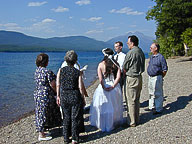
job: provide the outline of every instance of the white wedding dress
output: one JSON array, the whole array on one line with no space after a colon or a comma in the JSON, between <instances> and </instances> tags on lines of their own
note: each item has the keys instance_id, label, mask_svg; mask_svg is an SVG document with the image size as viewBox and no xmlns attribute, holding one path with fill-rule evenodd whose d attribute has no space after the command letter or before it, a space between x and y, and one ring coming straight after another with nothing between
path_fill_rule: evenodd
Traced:
<instances>
[{"instance_id":1,"label":"white wedding dress","mask_svg":"<svg viewBox=\"0 0 192 144\"><path fill-rule=\"evenodd\" d=\"M114 126L121 125L123 122L123 101L122 92L119 84L117 84L115 88L110 91L106 91L102 88L101 84L99 84L93 95L93 99L92 103L90 107L90 118L89 118L91 125L101 129L103 131L110 131L116 127ZM109 74L111 75L105 79L104 78L104 83L105 87L109 87L113 85L114 81L114 77L113 74Z\"/></svg>"}]
</instances>

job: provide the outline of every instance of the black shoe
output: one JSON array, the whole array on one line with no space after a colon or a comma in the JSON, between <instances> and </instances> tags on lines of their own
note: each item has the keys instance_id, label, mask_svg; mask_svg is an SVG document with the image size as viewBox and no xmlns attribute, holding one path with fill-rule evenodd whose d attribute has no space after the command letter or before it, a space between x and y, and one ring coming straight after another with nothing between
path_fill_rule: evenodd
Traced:
<instances>
[{"instance_id":1,"label":"black shoe","mask_svg":"<svg viewBox=\"0 0 192 144\"><path fill-rule=\"evenodd\" d=\"M155 111L154 110L153 115L161 114L163 112L159 112Z\"/></svg>"},{"instance_id":2,"label":"black shoe","mask_svg":"<svg viewBox=\"0 0 192 144\"><path fill-rule=\"evenodd\" d=\"M146 108L146 109L143 110L147 111L152 111L152 109Z\"/></svg>"},{"instance_id":3,"label":"black shoe","mask_svg":"<svg viewBox=\"0 0 192 144\"><path fill-rule=\"evenodd\" d=\"M124 128L128 128L130 126L126 123L124 124L122 124L123 129Z\"/></svg>"}]
</instances>

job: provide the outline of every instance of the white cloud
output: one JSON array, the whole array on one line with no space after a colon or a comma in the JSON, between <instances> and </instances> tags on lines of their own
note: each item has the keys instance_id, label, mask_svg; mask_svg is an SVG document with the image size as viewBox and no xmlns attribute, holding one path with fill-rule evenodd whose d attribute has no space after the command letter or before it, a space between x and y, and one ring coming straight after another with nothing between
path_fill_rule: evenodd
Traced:
<instances>
[{"instance_id":1,"label":"white cloud","mask_svg":"<svg viewBox=\"0 0 192 144\"><path fill-rule=\"evenodd\" d=\"M2 24L1 22L0 27L6 27L4 28L11 27L18 27L18 24L14 23L8 23Z\"/></svg>"},{"instance_id":2,"label":"white cloud","mask_svg":"<svg viewBox=\"0 0 192 144\"><path fill-rule=\"evenodd\" d=\"M119 10L113 9L108 12L113 13L117 13L129 15L143 15L144 13L145 12L132 11L134 10L128 7L125 7Z\"/></svg>"},{"instance_id":3,"label":"white cloud","mask_svg":"<svg viewBox=\"0 0 192 144\"><path fill-rule=\"evenodd\" d=\"M99 26L101 26L105 24L102 22L100 23L95 24Z\"/></svg>"},{"instance_id":4,"label":"white cloud","mask_svg":"<svg viewBox=\"0 0 192 144\"><path fill-rule=\"evenodd\" d=\"M45 18L47 19L43 19L41 22L35 23L34 22L33 27L42 27L50 23L56 22L57 21L49 18Z\"/></svg>"},{"instance_id":5,"label":"white cloud","mask_svg":"<svg viewBox=\"0 0 192 144\"><path fill-rule=\"evenodd\" d=\"M129 27L133 27L131 28L137 27L137 25L129 25Z\"/></svg>"},{"instance_id":6,"label":"white cloud","mask_svg":"<svg viewBox=\"0 0 192 144\"><path fill-rule=\"evenodd\" d=\"M119 29L119 27L108 27L107 30L112 30Z\"/></svg>"},{"instance_id":7,"label":"white cloud","mask_svg":"<svg viewBox=\"0 0 192 144\"><path fill-rule=\"evenodd\" d=\"M41 2L32 2L28 3L28 6L30 7L34 6L33 7L41 6L47 3L48 2L45 1Z\"/></svg>"},{"instance_id":8,"label":"white cloud","mask_svg":"<svg viewBox=\"0 0 192 144\"><path fill-rule=\"evenodd\" d=\"M32 18L28 19L23 20L26 22L36 22L38 18Z\"/></svg>"},{"instance_id":9,"label":"white cloud","mask_svg":"<svg viewBox=\"0 0 192 144\"><path fill-rule=\"evenodd\" d=\"M73 17L71 16L69 16L69 19L73 19Z\"/></svg>"},{"instance_id":10,"label":"white cloud","mask_svg":"<svg viewBox=\"0 0 192 144\"><path fill-rule=\"evenodd\" d=\"M102 19L102 17L92 17L87 20L93 22L98 21Z\"/></svg>"},{"instance_id":11,"label":"white cloud","mask_svg":"<svg viewBox=\"0 0 192 144\"><path fill-rule=\"evenodd\" d=\"M82 6L83 5L87 5L91 3L91 1L89 0L81 0L74 3L77 3L75 4Z\"/></svg>"},{"instance_id":12,"label":"white cloud","mask_svg":"<svg viewBox=\"0 0 192 144\"><path fill-rule=\"evenodd\" d=\"M92 34L99 33L103 33L103 30L90 30L85 33L87 34Z\"/></svg>"},{"instance_id":13,"label":"white cloud","mask_svg":"<svg viewBox=\"0 0 192 144\"><path fill-rule=\"evenodd\" d=\"M69 11L69 8L65 8L61 6L57 7L59 8L53 9L51 9L55 12L64 12Z\"/></svg>"},{"instance_id":14,"label":"white cloud","mask_svg":"<svg viewBox=\"0 0 192 144\"><path fill-rule=\"evenodd\" d=\"M15 27L19 25L15 23L6 23L8 24L3 24L4 27Z\"/></svg>"},{"instance_id":15,"label":"white cloud","mask_svg":"<svg viewBox=\"0 0 192 144\"><path fill-rule=\"evenodd\" d=\"M48 23L55 22L57 21L49 18L45 18L47 19L42 20L42 23Z\"/></svg>"},{"instance_id":16,"label":"white cloud","mask_svg":"<svg viewBox=\"0 0 192 144\"><path fill-rule=\"evenodd\" d=\"M82 18L82 20L87 21L94 22L98 21L102 19L102 17L92 17L88 19L84 18Z\"/></svg>"},{"instance_id":17,"label":"white cloud","mask_svg":"<svg viewBox=\"0 0 192 144\"><path fill-rule=\"evenodd\" d=\"M54 27L55 29L55 25L52 24L57 21L49 18L45 18L47 19L44 19L41 21L37 23L32 24L32 25L27 27L18 25L17 23L3 23L5 24L1 23L0 25L0 29L8 30L10 31L14 31L31 34L38 33L41 35L42 34L46 34L46 33L50 34L55 32Z\"/></svg>"},{"instance_id":18,"label":"white cloud","mask_svg":"<svg viewBox=\"0 0 192 144\"><path fill-rule=\"evenodd\" d=\"M7 23L5 24L0 24L0 28L1 26L3 29L10 30L14 30L12 31L17 30L21 29L21 28L18 24L14 23Z\"/></svg>"},{"instance_id":19,"label":"white cloud","mask_svg":"<svg viewBox=\"0 0 192 144\"><path fill-rule=\"evenodd\" d=\"M56 22L56 20L48 18L47 18L45 19L44 19L41 21L37 23L35 23L31 26L26 28L27 31L35 33L35 32L39 33L43 32L48 33L54 33L55 32L54 29L53 29L55 25L52 24Z\"/></svg>"}]
</instances>

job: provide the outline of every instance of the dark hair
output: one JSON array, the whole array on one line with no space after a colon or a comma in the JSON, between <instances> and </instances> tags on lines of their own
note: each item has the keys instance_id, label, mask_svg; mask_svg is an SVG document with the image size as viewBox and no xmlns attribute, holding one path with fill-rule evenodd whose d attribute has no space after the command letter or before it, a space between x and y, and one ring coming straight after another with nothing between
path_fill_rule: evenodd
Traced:
<instances>
[{"instance_id":1,"label":"dark hair","mask_svg":"<svg viewBox=\"0 0 192 144\"><path fill-rule=\"evenodd\" d=\"M158 53L160 49L160 45L158 43L154 43L157 48L157 51Z\"/></svg>"},{"instance_id":2,"label":"dark hair","mask_svg":"<svg viewBox=\"0 0 192 144\"><path fill-rule=\"evenodd\" d=\"M130 37L130 42L133 42L134 44L134 46L138 46L139 42L138 38L136 37L138 36L132 35L130 36L128 36L128 40Z\"/></svg>"},{"instance_id":3,"label":"dark hair","mask_svg":"<svg viewBox=\"0 0 192 144\"><path fill-rule=\"evenodd\" d=\"M37 67L41 66L42 67L46 67L48 63L49 57L48 55L44 53L41 53L37 56L36 61L36 65Z\"/></svg>"},{"instance_id":4,"label":"dark hair","mask_svg":"<svg viewBox=\"0 0 192 144\"><path fill-rule=\"evenodd\" d=\"M109 55L113 55L114 53L112 49L110 48L106 48L104 51L105 53Z\"/></svg>"},{"instance_id":5,"label":"dark hair","mask_svg":"<svg viewBox=\"0 0 192 144\"><path fill-rule=\"evenodd\" d=\"M77 61L77 57L78 57L75 51L74 50L70 50L69 52L68 50L64 58L64 59L67 63L67 65L74 65Z\"/></svg>"},{"instance_id":6,"label":"dark hair","mask_svg":"<svg viewBox=\"0 0 192 144\"><path fill-rule=\"evenodd\" d=\"M113 56L112 56L112 60L109 58L107 57L109 56L104 56L103 62L104 60L106 65L106 70L104 74L104 77L108 77L111 73L111 71L114 75L115 77L117 73L117 71L118 69L116 65L115 66L113 62L112 61L113 60L118 66L118 62L117 64L116 59L115 61ZM114 54L113 50L109 48L108 48L104 50L105 53L109 55L112 55Z\"/></svg>"},{"instance_id":7,"label":"dark hair","mask_svg":"<svg viewBox=\"0 0 192 144\"><path fill-rule=\"evenodd\" d=\"M107 48L104 50L105 54L109 55L113 55L114 53L112 49L108 48ZM104 56L103 60L101 61L106 61L104 60L108 59L108 56Z\"/></svg>"},{"instance_id":8,"label":"dark hair","mask_svg":"<svg viewBox=\"0 0 192 144\"><path fill-rule=\"evenodd\" d=\"M117 44L118 43L120 47L121 45L123 48L123 43L121 41L118 41L114 43Z\"/></svg>"}]
</instances>

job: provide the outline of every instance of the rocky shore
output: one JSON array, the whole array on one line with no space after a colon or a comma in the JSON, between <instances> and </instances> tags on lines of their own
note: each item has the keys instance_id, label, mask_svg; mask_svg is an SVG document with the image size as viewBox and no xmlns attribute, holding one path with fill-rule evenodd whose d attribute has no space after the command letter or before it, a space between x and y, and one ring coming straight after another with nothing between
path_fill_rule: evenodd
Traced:
<instances>
[{"instance_id":1,"label":"rocky shore","mask_svg":"<svg viewBox=\"0 0 192 144\"><path fill-rule=\"evenodd\" d=\"M148 77L146 72L144 72L143 77L143 87L140 101L141 105L140 114L140 124L136 127L127 127L121 126L110 132L102 132L94 127L90 126L88 119L89 115L87 110L84 115L85 119L86 132L81 134L82 143L124 143L145 144L143 143L152 144L171 144L175 143L180 144L192 144L192 78L192 59L189 57L180 57L173 59L167 59L169 71L164 79L164 110L162 114L157 115L153 115L152 112L145 111L148 105L148 90L147 85L148 81ZM63 143L62 128L56 128L52 130L53 139L49 141L43 142L39 142L37 139L39 134L35 131L34 118L34 113L16 122L4 127L0 128L0 143L14 144L34 144L38 143L59 144ZM90 104L91 102L94 91L99 83L97 79L97 81L87 89L89 96L86 100L87 104ZM125 110L124 115L125 122L126 120L127 114ZM148 60L146 60L146 67L148 63Z\"/></svg>"}]
</instances>

